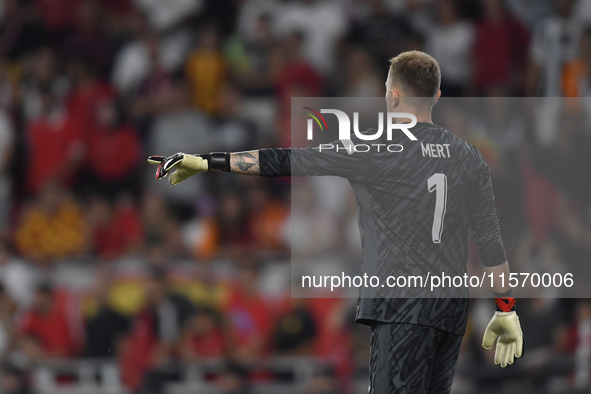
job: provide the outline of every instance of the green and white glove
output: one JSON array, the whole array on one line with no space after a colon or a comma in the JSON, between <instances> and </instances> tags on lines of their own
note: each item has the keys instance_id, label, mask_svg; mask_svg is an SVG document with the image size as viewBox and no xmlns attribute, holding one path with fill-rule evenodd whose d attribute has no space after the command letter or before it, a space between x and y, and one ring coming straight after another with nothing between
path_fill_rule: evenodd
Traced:
<instances>
[{"instance_id":1,"label":"green and white glove","mask_svg":"<svg viewBox=\"0 0 591 394\"><path fill-rule=\"evenodd\" d=\"M494 363L504 368L505 367L514 363L515 358L521 358L523 354L524 343L523 339L523 335L518 317L515 311L503 312L497 310L486 328L482 343L483 348L487 349L491 349L496 339L496 348L495 352Z\"/></svg>"},{"instance_id":2,"label":"green and white glove","mask_svg":"<svg viewBox=\"0 0 591 394\"><path fill-rule=\"evenodd\" d=\"M161 179L165 177L175 168L177 170L170 175L169 180L172 185L177 185L192 176L208 170L208 161L200 156L181 153L177 153L167 157L154 155L148 157L148 163L158 165L156 173L156 179Z\"/></svg>"}]
</instances>

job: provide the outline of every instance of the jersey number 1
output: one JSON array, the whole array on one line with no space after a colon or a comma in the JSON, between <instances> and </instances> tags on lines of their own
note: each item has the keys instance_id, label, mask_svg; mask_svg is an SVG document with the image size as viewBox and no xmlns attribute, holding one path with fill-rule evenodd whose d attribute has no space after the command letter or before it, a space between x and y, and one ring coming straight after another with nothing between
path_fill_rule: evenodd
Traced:
<instances>
[{"instance_id":1,"label":"jersey number 1","mask_svg":"<svg viewBox=\"0 0 591 394\"><path fill-rule=\"evenodd\" d=\"M446 211L447 189L447 179L444 173L435 173L427 180L428 186L428 191L431 193L436 190L436 198L433 223L432 228L432 239L434 243L441 243L441 237L443 228L444 218Z\"/></svg>"}]
</instances>

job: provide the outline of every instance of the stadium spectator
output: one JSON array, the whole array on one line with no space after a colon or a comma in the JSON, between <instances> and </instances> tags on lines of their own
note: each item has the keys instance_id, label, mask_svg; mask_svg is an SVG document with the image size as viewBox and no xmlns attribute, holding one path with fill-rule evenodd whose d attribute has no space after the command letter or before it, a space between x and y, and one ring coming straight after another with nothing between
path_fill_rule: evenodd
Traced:
<instances>
[{"instance_id":1,"label":"stadium spectator","mask_svg":"<svg viewBox=\"0 0 591 394\"><path fill-rule=\"evenodd\" d=\"M386 0L372 0L368 2L369 9L369 13L360 13L359 18L349 25L348 41L367 49L371 54L376 64L386 64L389 59L406 50L417 49L418 44L417 39L418 35L408 18L403 14L392 14L388 12ZM381 79L385 79L386 75L377 75Z\"/></svg>"},{"instance_id":2,"label":"stadium spectator","mask_svg":"<svg viewBox=\"0 0 591 394\"><path fill-rule=\"evenodd\" d=\"M173 154L180 151L186 150L190 147L201 149L210 149L213 136L211 123L203 113L191 107L189 100L189 91L183 79L176 81L161 93L161 99L164 105L158 116L154 119L150 131L148 145L150 149L156 148L168 154ZM184 221L193 215L195 202L198 197L203 194L204 182L196 182L180 186L171 189L168 184L160 183L150 185L160 195L173 205L178 214L178 219ZM154 175L150 172L150 179Z\"/></svg>"},{"instance_id":3,"label":"stadium spectator","mask_svg":"<svg viewBox=\"0 0 591 394\"><path fill-rule=\"evenodd\" d=\"M220 39L219 34L214 26L206 26L201 29L198 38L198 44L188 57L185 68L187 80L191 89L191 98L193 106L197 109L211 115L216 114L220 111L217 99L226 82L227 76L226 63L223 55L219 48L220 44Z\"/></svg>"},{"instance_id":4,"label":"stadium spectator","mask_svg":"<svg viewBox=\"0 0 591 394\"><path fill-rule=\"evenodd\" d=\"M8 242L2 242L0 245L0 284L4 286L8 295L14 299L19 309L22 310L29 307L33 301L34 293L40 273L30 264L14 254L10 249Z\"/></svg>"},{"instance_id":5,"label":"stadium spectator","mask_svg":"<svg viewBox=\"0 0 591 394\"><path fill-rule=\"evenodd\" d=\"M574 369L573 373L570 377L572 380L572 387L579 389L587 388L591 383L587 366L589 362L591 341L591 303L587 300L582 300L577 306L575 314L575 318L569 329L565 346L565 350L569 353L574 355Z\"/></svg>"},{"instance_id":6,"label":"stadium spectator","mask_svg":"<svg viewBox=\"0 0 591 394\"><path fill-rule=\"evenodd\" d=\"M271 196L271 192L268 187L263 183L254 181L248 188L248 195L249 207L251 211L248 224L249 230L253 237L253 247L260 253L272 251L281 251L286 249L285 238L283 233L288 219L289 211L288 207L279 200Z\"/></svg>"},{"instance_id":7,"label":"stadium spectator","mask_svg":"<svg viewBox=\"0 0 591 394\"><path fill-rule=\"evenodd\" d=\"M187 328L184 332L183 337L183 344L181 347L181 355L185 363L193 363L209 359L222 358L229 354L231 337L227 330L227 325L222 315L210 308L199 308L191 319L187 323Z\"/></svg>"},{"instance_id":8,"label":"stadium spectator","mask_svg":"<svg viewBox=\"0 0 591 394\"><path fill-rule=\"evenodd\" d=\"M525 54L529 44L529 34L522 24L509 14L501 0L483 0L484 15L481 21L477 24L473 50L473 86L475 95L490 95L490 90L501 88L507 92L506 96L518 94L523 90L523 74L526 58Z\"/></svg>"},{"instance_id":9,"label":"stadium spectator","mask_svg":"<svg viewBox=\"0 0 591 394\"><path fill-rule=\"evenodd\" d=\"M105 29L104 16L98 0L81 0L77 11L75 29L75 33L66 38L64 45L66 56L82 58L93 64L96 72L102 79L108 77L111 57L111 46Z\"/></svg>"},{"instance_id":10,"label":"stadium spectator","mask_svg":"<svg viewBox=\"0 0 591 394\"><path fill-rule=\"evenodd\" d=\"M565 97L588 97L591 92L591 26L587 26L583 31L580 38L578 54L576 58L570 61L566 62L562 72L562 92Z\"/></svg>"},{"instance_id":11,"label":"stadium spectator","mask_svg":"<svg viewBox=\"0 0 591 394\"><path fill-rule=\"evenodd\" d=\"M120 351L124 337L128 333L130 322L130 318L121 314L112 308L109 302L109 293L111 289L109 282L110 278L106 275L101 275L96 281L95 288L86 302L85 309L85 343L83 353L84 357L103 359L116 357Z\"/></svg>"},{"instance_id":12,"label":"stadium spectator","mask_svg":"<svg viewBox=\"0 0 591 394\"><path fill-rule=\"evenodd\" d=\"M56 50L50 46L43 46L31 53L23 63L22 76L19 81L18 88L15 92L15 105L19 106L25 121L36 121L39 117L48 116L47 111L53 108L47 108L48 103L44 102L44 96L50 95L55 98L53 105L57 108L68 92L69 81L62 70L59 71Z\"/></svg>"},{"instance_id":13,"label":"stadium spectator","mask_svg":"<svg viewBox=\"0 0 591 394\"><path fill-rule=\"evenodd\" d=\"M39 197L29 206L24 209L15 232L15 242L21 254L26 257L42 263L49 263L56 259L75 256L83 253L87 245L86 225L79 206L71 196L56 183L49 182L44 187Z\"/></svg>"},{"instance_id":14,"label":"stadium spectator","mask_svg":"<svg viewBox=\"0 0 591 394\"><path fill-rule=\"evenodd\" d=\"M63 291L55 290L50 284L40 284L36 291L33 303L30 309L25 312L20 322L21 346L25 354L32 360L47 358L67 358L75 356L78 352L80 346L76 341L67 316L67 294Z\"/></svg>"},{"instance_id":15,"label":"stadium spectator","mask_svg":"<svg viewBox=\"0 0 591 394\"><path fill-rule=\"evenodd\" d=\"M91 63L90 59L77 58L70 61L66 64L69 80L72 85L65 102L67 112L81 129L83 134L86 135L92 132L92 127L96 124L97 118L98 106L105 101L113 100L115 95L115 90L109 83L97 79L96 68L97 64Z\"/></svg>"},{"instance_id":16,"label":"stadium spectator","mask_svg":"<svg viewBox=\"0 0 591 394\"><path fill-rule=\"evenodd\" d=\"M277 72L276 81L275 80L277 92L280 102L284 102L291 97L289 94L296 86L300 85L304 87L311 93L318 96L322 91L323 87L323 81L322 77L305 59L302 54L303 34L300 32L295 32L284 39L281 48L281 66Z\"/></svg>"},{"instance_id":17,"label":"stadium spectator","mask_svg":"<svg viewBox=\"0 0 591 394\"><path fill-rule=\"evenodd\" d=\"M145 76L148 75L152 67L152 62L154 58L159 58L161 53L157 36L150 32L144 16L137 11L130 16L128 24L128 33L130 36L127 42L116 52L112 69L111 79L114 86L118 89L119 93L127 97L131 95Z\"/></svg>"},{"instance_id":18,"label":"stadium spectator","mask_svg":"<svg viewBox=\"0 0 591 394\"><path fill-rule=\"evenodd\" d=\"M137 177L139 164L142 160L142 148L139 136L134 127L125 122L122 105L110 99L106 99L97 102L86 133L86 143L87 147L85 161L86 168L89 173L83 182L90 188L94 188L113 197L125 190L138 191L140 186Z\"/></svg>"},{"instance_id":19,"label":"stadium spectator","mask_svg":"<svg viewBox=\"0 0 591 394\"><path fill-rule=\"evenodd\" d=\"M145 306L132 323L132 328L121 355L122 379L126 386L134 390L138 389L142 392L153 392L161 387L166 377L162 372L166 362L178 352L182 337L187 324L195 313L193 304L183 296L169 291L166 272L160 269L154 269L147 278Z\"/></svg>"},{"instance_id":20,"label":"stadium spectator","mask_svg":"<svg viewBox=\"0 0 591 394\"><path fill-rule=\"evenodd\" d=\"M91 198L88 208L87 224L92 235L92 244L94 253L101 258L106 260L113 259L138 251L143 244L143 231L141 219L139 213L135 208L132 200L130 196L121 196L114 205L107 199L98 195L96 195Z\"/></svg>"},{"instance_id":21,"label":"stadium spectator","mask_svg":"<svg viewBox=\"0 0 591 394\"><path fill-rule=\"evenodd\" d=\"M215 201L211 197L207 196L200 199L197 203L197 216L183 225L183 242L190 255L198 261L206 261L216 256L219 246L219 239L218 228L216 220L216 210L217 206Z\"/></svg>"},{"instance_id":22,"label":"stadium spectator","mask_svg":"<svg viewBox=\"0 0 591 394\"><path fill-rule=\"evenodd\" d=\"M163 199L157 195L152 193L148 193L143 196L141 204L141 215L144 232L144 237L148 255L147 258L153 263L164 263L178 257L184 255L180 237L180 230L178 222L171 213L167 205Z\"/></svg>"},{"instance_id":23,"label":"stadium spectator","mask_svg":"<svg viewBox=\"0 0 591 394\"><path fill-rule=\"evenodd\" d=\"M256 21L255 25L255 29L251 36L240 35L239 39L234 45L242 47L243 57L238 61L232 62L230 58L229 66L234 74L238 83L248 95L268 95L272 94L272 90L273 82L271 74L271 55L277 40L272 33L270 17L268 14L261 14ZM253 1L245 4L243 8L246 8L248 4L252 4L257 3Z\"/></svg>"},{"instance_id":24,"label":"stadium spectator","mask_svg":"<svg viewBox=\"0 0 591 394\"><path fill-rule=\"evenodd\" d=\"M531 64L528 71L527 84L529 96L537 96L556 97L561 95L561 88L560 83L562 70L566 62L570 61L576 56L580 33L581 25L574 12L574 0L556 0L556 11L553 15L539 22L533 30L530 58Z\"/></svg>"},{"instance_id":25,"label":"stadium spectator","mask_svg":"<svg viewBox=\"0 0 591 394\"><path fill-rule=\"evenodd\" d=\"M280 12L281 4L273 0L252 0L241 4L237 11L238 12L236 28L236 33L242 38L247 41L254 40L258 33L259 26L261 19L268 19L268 22L271 23L276 12Z\"/></svg>"},{"instance_id":26,"label":"stadium spectator","mask_svg":"<svg viewBox=\"0 0 591 394\"><path fill-rule=\"evenodd\" d=\"M313 68L324 75L328 75L333 70L337 42L346 32L346 21L344 9L344 5L340 2L312 0L308 0L300 2L283 3L280 10L274 16L274 31L281 37L299 32L306 32L306 35L302 35L302 56Z\"/></svg>"},{"instance_id":27,"label":"stadium spectator","mask_svg":"<svg viewBox=\"0 0 591 394\"><path fill-rule=\"evenodd\" d=\"M248 230L248 213L244 202L236 195L232 193L221 197L218 201L217 213L215 222L209 221L205 223L205 232L212 231L212 237L215 241L215 252L218 258L228 257L231 258L237 258L243 255L251 247L253 235Z\"/></svg>"},{"instance_id":28,"label":"stadium spectator","mask_svg":"<svg viewBox=\"0 0 591 394\"><path fill-rule=\"evenodd\" d=\"M520 319L525 329L528 329L531 334L528 339L528 350L533 352L534 356L527 367L532 368L540 368L551 363L553 357L556 357L561 345L560 338L564 329L564 320L567 318L561 310L560 301L556 301L542 298L532 298L527 300L527 310ZM555 317L552 319L548 319L549 314ZM542 382L535 382L539 385Z\"/></svg>"},{"instance_id":29,"label":"stadium spectator","mask_svg":"<svg viewBox=\"0 0 591 394\"><path fill-rule=\"evenodd\" d=\"M237 283L232 286L228 302L225 308L231 330L236 342L232 349L232 356L243 363L250 363L269 355L270 346L268 338L271 331L272 317L265 299L260 295L258 284L259 279L257 262L245 261L239 270Z\"/></svg>"},{"instance_id":30,"label":"stadium spectator","mask_svg":"<svg viewBox=\"0 0 591 394\"><path fill-rule=\"evenodd\" d=\"M305 299L298 299L294 298L284 312L278 319L274 329L273 346L276 352L281 355L301 356L314 354L313 348L315 343L317 332L317 324L313 316L308 307Z\"/></svg>"},{"instance_id":31,"label":"stadium spectator","mask_svg":"<svg viewBox=\"0 0 591 394\"><path fill-rule=\"evenodd\" d=\"M189 37L184 31L164 36L160 36L151 31L147 24L144 15L138 12L133 12L130 17L129 30L130 37L115 55L111 75L112 83L125 98L133 97L139 85L152 71L154 67L159 67L170 73L181 68L188 50L190 41Z\"/></svg>"},{"instance_id":32,"label":"stadium spectator","mask_svg":"<svg viewBox=\"0 0 591 394\"><path fill-rule=\"evenodd\" d=\"M471 66L470 56L474 38L474 29L471 23L461 19L456 1L452 0L441 0L436 2L438 7L437 14L439 19L437 23L427 30L425 46L426 51L437 59L440 65L441 71L446 77L442 82L441 90L444 97L458 97L463 95L470 78Z\"/></svg>"},{"instance_id":33,"label":"stadium spectator","mask_svg":"<svg viewBox=\"0 0 591 394\"><path fill-rule=\"evenodd\" d=\"M313 190L307 185L298 185L293 192L290 214L291 234L290 232L289 240L292 252L292 258L304 258L307 256L316 255L322 251L332 250L338 239L338 230L336 227L336 218L328 211L321 209L316 202L316 196Z\"/></svg>"},{"instance_id":34,"label":"stadium spectator","mask_svg":"<svg viewBox=\"0 0 591 394\"><path fill-rule=\"evenodd\" d=\"M324 82L322 76L303 58L302 51L303 36L301 32L297 32L290 35L284 39L273 55L275 64L273 71L274 75L275 91L277 96L278 106L279 132L283 134L283 139L287 140L290 136L290 126L291 97L295 97L318 96L322 94L324 87Z\"/></svg>"},{"instance_id":35,"label":"stadium spectator","mask_svg":"<svg viewBox=\"0 0 591 394\"><path fill-rule=\"evenodd\" d=\"M348 51L346 60L347 64L347 76L346 87L343 96L348 97L379 97L382 93L382 82L378 79L373 62L366 50L360 47L353 47Z\"/></svg>"},{"instance_id":36,"label":"stadium spectator","mask_svg":"<svg viewBox=\"0 0 591 394\"><path fill-rule=\"evenodd\" d=\"M28 123L26 133L28 157L26 183L28 192L34 195L39 193L47 182L57 182L65 186L73 186L77 173L84 156L85 147L83 131L83 125L78 122L78 118L69 113L56 96L48 90L43 90L41 94L42 113L40 117Z\"/></svg>"},{"instance_id":37,"label":"stadium spectator","mask_svg":"<svg viewBox=\"0 0 591 394\"><path fill-rule=\"evenodd\" d=\"M130 118L140 129L141 133L144 137L149 134L149 128L156 116L166 109L166 98L169 94L171 87L174 82L171 73L165 69L157 55L157 52L153 46L150 52L153 64L148 73L138 83L137 90L130 100L129 105Z\"/></svg>"},{"instance_id":38,"label":"stadium spectator","mask_svg":"<svg viewBox=\"0 0 591 394\"><path fill-rule=\"evenodd\" d=\"M237 86L227 84L219 93L218 98L220 112L213 124L212 140L217 150L227 146L231 146L237 149L242 149L247 150L252 148L252 141L257 141L257 130L254 124L243 117L242 110L243 101L242 94Z\"/></svg>"}]
</instances>

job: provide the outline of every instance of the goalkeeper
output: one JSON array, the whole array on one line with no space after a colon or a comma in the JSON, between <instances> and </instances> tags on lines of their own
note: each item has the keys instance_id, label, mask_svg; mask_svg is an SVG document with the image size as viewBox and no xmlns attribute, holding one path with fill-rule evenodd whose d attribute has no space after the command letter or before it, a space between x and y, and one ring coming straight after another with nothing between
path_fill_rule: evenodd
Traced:
<instances>
[{"instance_id":1,"label":"goalkeeper","mask_svg":"<svg viewBox=\"0 0 591 394\"><path fill-rule=\"evenodd\" d=\"M389 112L411 112L417 117L417 124L409 129L418 140L409 142L403 151L395 154L379 153L348 154L342 141L333 142L341 149L321 150L314 148L292 149L263 149L244 152L225 152L198 154L178 153L169 157L151 156L148 161L159 166L155 176L159 179L169 176L170 184L176 185L194 175L207 171L218 171L267 177L332 175L347 178L355 192L363 250L363 272L377 272L383 279L391 273L392 267L405 272L426 272L465 273L468 254L468 233L472 232L487 274L509 276L509 267L501 238L488 166L478 149L431 122L431 111L439 98L441 76L439 66L432 57L422 52L412 51L403 53L392 59L386 83L386 96ZM369 393L438 394L450 392L461 342L466 329L469 301L467 297L411 298L377 295L361 287L355 321L371 326ZM523 337L510 288L495 281L493 288L497 311L486 328L481 345L488 350L496 344L494 363L503 367L513 364L523 353ZM421 148L423 143L432 147L428 152ZM418 102L404 98L428 98Z\"/></svg>"}]
</instances>

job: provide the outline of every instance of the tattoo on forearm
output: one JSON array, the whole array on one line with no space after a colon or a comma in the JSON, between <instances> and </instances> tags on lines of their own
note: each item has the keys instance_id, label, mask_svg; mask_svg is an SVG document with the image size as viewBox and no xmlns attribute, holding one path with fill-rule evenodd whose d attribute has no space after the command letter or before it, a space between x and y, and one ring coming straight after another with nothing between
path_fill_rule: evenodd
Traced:
<instances>
[{"instance_id":1,"label":"tattoo on forearm","mask_svg":"<svg viewBox=\"0 0 591 394\"><path fill-rule=\"evenodd\" d=\"M259 156L258 150L256 150L243 152L231 153L230 158L230 164L231 172L235 173L251 175L260 175Z\"/></svg>"}]
</instances>

